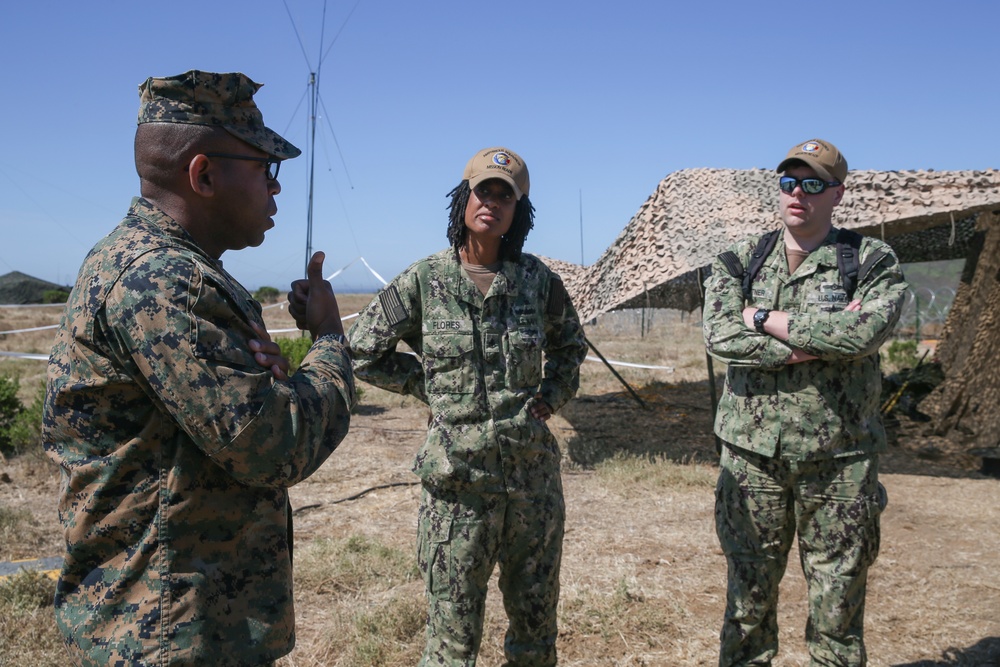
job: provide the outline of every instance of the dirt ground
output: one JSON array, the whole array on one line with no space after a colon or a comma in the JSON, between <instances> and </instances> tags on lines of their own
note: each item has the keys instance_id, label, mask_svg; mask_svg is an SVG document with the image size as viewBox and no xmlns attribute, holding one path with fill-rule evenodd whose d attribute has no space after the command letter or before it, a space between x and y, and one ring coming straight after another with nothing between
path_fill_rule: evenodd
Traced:
<instances>
[{"instance_id":1,"label":"dirt ground","mask_svg":"<svg viewBox=\"0 0 1000 667\"><path fill-rule=\"evenodd\" d=\"M560 609L559 663L566 667L716 665L718 633L724 607L726 566L713 529L713 485L716 456L700 323L674 313L643 325L640 337L632 324L601 321L587 328L589 337L606 358L671 368L649 369L618 368L646 405L641 406L599 361L584 364L581 394L549 422L564 452L563 475L568 510ZM873 667L1000 666L1000 480L980 474L979 461L954 444L922 435L921 424L904 421L896 427L897 441L882 461L882 480L889 494L879 559L871 570L866 615L866 638ZM316 475L292 489L297 551L319 539L362 535L412 554L419 489L408 467L423 437L427 413L419 403L364 386L364 399L347 438ZM0 464L0 505L31 510L35 524L23 543L0 545L1 552L17 559L61 554L55 511L58 479L46 462L29 457ZM329 597L326 586L297 590L298 647L278 665L292 667L345 664L322 653L333 616L346 612ZM794 553L782 585L779 615L781 648L776 667L808 664L804 641L805 587ZM493 583L480 666L502 665L503 610ZM608 474L608 469L628 469L625 460L689 470L694 482L665 483L662 476ZM406 639L399 664L415 664L420 637ZM413 580L392 593L422 601L422 584ZM287 325L280 311L268 314L271 328ZM355 312L358 303L344 298L342 313ZM614 613L598 617L602 599Z\"/></svg>"}]
</instances>

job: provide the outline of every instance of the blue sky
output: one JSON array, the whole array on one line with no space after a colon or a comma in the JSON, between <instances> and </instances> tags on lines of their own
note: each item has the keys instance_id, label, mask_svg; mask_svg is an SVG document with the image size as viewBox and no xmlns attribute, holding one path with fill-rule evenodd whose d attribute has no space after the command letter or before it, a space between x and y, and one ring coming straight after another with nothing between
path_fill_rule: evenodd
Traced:
<instances>
[{"instance_id":1,"label":"blue sky","mask_svg":"<svg viewBox=\"0 0 1000 667\"><path fill-rule=\"evenodd\" d=\"M266 86L255 96L269 126L307 150L309 74L319 68L321 105L316 134L313 248L327 251L327 274L362 255L385 278L446 245L446 194L460 179L465 162L479 148L504 144L522 155L530 168L536 219L526 250L575 263L594 263L665 176L682 168L772 168L792 144L818 136L835 142L855 169L983 169L1000 167L1000 51L996 39L1000 2L982 1L713 2L512 0L506 3L381 0L327 1L315 0L261 0L142 3L107 0L100 2L19 2L6 6L0 37L4 155L0 162L0 274L15 270L60 283L71 283L87 250L120 220L139 187L131 155L140 81L195 69L244 72ZM224 254L226 267L250 289L269 284L284 290L305 266L308 155L283 164L276 225L260 248ZM340 292L374 290L375 282L358 262L333 283Z\"/></svg>"}]
</instances>

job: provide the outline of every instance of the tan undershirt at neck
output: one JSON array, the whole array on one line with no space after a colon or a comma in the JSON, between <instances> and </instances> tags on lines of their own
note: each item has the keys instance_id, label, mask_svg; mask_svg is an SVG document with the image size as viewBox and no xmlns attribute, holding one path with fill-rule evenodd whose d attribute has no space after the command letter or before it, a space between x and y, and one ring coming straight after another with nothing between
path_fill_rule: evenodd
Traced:
<instances>
[{"instance_id":1,"label":"tan undershirt at neck","mask_svg":"<svg viewBox=\"0 0 1000 667\"><path fill-rule=\"evenodd\" d=\"M463 261L462 266L466 273L485 297L497 273L503 264L499 261L488 265L483 265L471 264Z\"/></svg>"},{"instance_id":2,"label":"tan undershirt at neck","mask_svg":"<svg viewBox=\"0 0 1000 667\"><path fill-rule=\"evenodd\" d=\"M793 275L797 269L810 254L808 251L790 248L786 246L786 255L789 271L789 275Z\"/></svg>"}]
</instances>

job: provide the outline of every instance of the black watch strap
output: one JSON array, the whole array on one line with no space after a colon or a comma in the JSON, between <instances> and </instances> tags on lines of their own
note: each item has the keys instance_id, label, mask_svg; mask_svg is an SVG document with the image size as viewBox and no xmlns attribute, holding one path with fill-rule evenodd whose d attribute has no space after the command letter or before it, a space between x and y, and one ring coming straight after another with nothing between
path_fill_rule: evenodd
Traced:
<instances>
[{"instance_id":1,"label":"black watch strap","mask_svg":"<svg viewBox=\"0 0 1000 667\"><path fill-rule=\"evenodd\" d=\"M753 316L753 323L755 330L759 333L765 333L764 326L769 316L770 312L769 310L761 308L756 311Z\"/></svg>"},{"instance_id":2,"label":"black watch strap","mask_svg":"<svg viewBox=\"0 0 1000 667\"><path fill-rule=\"evenodd\" d=\"M317 340L324 338L330 338L337 341L343 345L347 345L348 343L346 336L343 334L331 333L327 333L329 334L324 334L317 338Z\"/></svg>"}]
</instances>

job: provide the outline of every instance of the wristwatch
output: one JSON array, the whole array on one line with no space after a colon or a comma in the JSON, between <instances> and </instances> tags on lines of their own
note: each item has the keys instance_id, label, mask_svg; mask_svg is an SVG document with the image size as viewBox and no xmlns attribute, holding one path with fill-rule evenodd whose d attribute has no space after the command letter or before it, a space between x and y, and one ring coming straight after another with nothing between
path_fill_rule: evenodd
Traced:
<instances>
[{"instance_id":1,"label":"wristwatch","mask_svg":"<svg viewBox=\"0 0 1000 667\"><path fill-rule=\"evenodd\" d=\"M346 336L344 334L332 333L328 333L320 336L317 340L321 338L331 338L335 340L343 345L347 345L348 343Z\"/></svg>"},{"instance_id":2,"label":"wristwatch","mask_svg":"<svg viewBox=\"0 0 1000 667\"><path fill-rule=\"evenodd\" d=\"M760 308L754 314L752 319L755 330L760 333L765 333L764 325L768 318L771 310Z\"/></svg>"}]
</instances>

